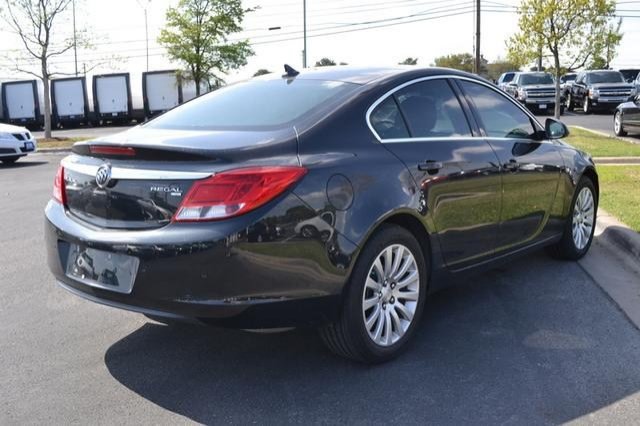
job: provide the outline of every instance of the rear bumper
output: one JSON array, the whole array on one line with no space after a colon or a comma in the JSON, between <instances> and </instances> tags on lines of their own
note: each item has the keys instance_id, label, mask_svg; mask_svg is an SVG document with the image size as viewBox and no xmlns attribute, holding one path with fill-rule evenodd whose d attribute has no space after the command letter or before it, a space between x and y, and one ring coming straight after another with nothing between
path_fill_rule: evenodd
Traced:
<instances>
[{"instance_id":1,"label":"rear bumper","mask_svg":"<svg viewBox=\"0 0 640 426\"><path fill-rule=\"evenodd\" d=\"M140 231L100 230L85 224L73 217L58 203L50 201L45 211L45 235L49 267L58 283L74 294L101 304L162 317L199 321L240 328L269 328L314 325L329 321L337 316L342 291L356 246L336 233L325 243L318 238L305 238L294 233L295 225L278 206L266 207L234 220L195 224L171 224L159 229ZM66 270L70 244L113 253L127 254L139 259L139 266L131 292L127 294L90 286L67 276ZM280 219L279 231L256 242L250 235L254 224L268 219L271 226ZM315 213L306 207L295 195L289 194L280 205L304 207L312 218Z\"/></svg>"}]
</instances>

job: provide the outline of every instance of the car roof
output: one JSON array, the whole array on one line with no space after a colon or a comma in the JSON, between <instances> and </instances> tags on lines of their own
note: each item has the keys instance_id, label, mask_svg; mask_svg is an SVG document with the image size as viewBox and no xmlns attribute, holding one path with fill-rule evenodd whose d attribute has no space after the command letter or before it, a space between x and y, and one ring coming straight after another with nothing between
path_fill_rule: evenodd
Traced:
<instances>
[{"instance_id":1,"label":"car roof","mask_svg":"<svg viewBox=\"0 0 640 426\"><path fill-rule=\"evenodd\" d=\"M339 81L364 85L379 80L403 76L404 75L416 78L442 74L466 76L471 78L482 79L475 75L461 71L447 68L429 67L420 67L408 65L407 66L381 67L332 66L301 69L295 79L312 80ZM283 73L278 73L274 73L265 75L257 78L272 79L282 78Z\"/></svg>"}]
</instances>

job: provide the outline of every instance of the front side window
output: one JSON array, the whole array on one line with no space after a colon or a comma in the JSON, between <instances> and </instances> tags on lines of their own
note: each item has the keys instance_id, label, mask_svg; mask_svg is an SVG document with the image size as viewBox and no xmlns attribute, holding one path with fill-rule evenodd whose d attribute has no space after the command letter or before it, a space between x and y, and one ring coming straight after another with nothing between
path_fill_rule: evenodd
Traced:
<instances>
[{"instance_id":1,"label":"front side window","mask_svg":"<svg viewBox=\"0 0 640 426\"><path fill-rule=\"evenodd\" d=\"M429 80L413 84L401 89L393 94L406 120L412 138L471 136L471 130L458 99L446 80L439 79L437 80Z\"/></svg>"},{"instance_id":2,"label":"front side window","mask_svg":"<svg viewBox=\"0 0 640 426\"><path fill-rule=\"evenodd\" d=\"M296 79L292 80L283 79L265 80L256 79L231 85L202 96L176 108L149 122L146 126L150 128L190 130L243 129L247 130L274 127L286 126L303 115L337 105L358 89L358 85L344 82Z\"/></svg>"},{"instance_id":3,"label":"front side window","mask_svg":"<svg viewBox=\"0 0 640 426\"><path fill-rule=\"evenodd\" d=\"M475 106L486 133L488 137L506 138L529 139L533 138L535 134L535 130L529 116L504 96L482 85L466 81L460 81L463 88Z\"/></svg>"}]
</instances>

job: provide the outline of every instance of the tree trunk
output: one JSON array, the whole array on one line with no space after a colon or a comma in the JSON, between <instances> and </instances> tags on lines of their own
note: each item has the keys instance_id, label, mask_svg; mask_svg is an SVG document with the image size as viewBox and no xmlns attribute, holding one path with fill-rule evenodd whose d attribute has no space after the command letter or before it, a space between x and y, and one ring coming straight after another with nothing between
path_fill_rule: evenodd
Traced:
<instances>
[{"instance_id":1,"label":"tree trunk","mask_svg":"<svg viewBox=\"0 0 640 426\"><path fill-rule=\"evenodd\" d=\"M196 97L200 96L200 82L201 82L200 78L198 78L194 77L194 82L196 86Z\"/></svg>"},{"instance_id":2,"label":"tree trunk","mask_svg":"<svg viewBox=\"0 0 640 426\"><path fill-rule=\"evenodd\" d=\"M553 51L555 70L555 107L554 116L556 119L560 119L561 105L561 101L560 82L561 74L559 54L558 49Z\"/></svg>"},{"instance_id":3,"label":"tree trunk","mask_svg":"<svg viewBox=\"0 0 640 426\"><path fill-rule=\"evenodd\" d=\"M47 68L45 62L42 65L42 75L44 102L44 137L47 139L51 138L51 112L50 95L49 84L50 86L49 76L47 72Z\"/></svg>"}]
</instances>

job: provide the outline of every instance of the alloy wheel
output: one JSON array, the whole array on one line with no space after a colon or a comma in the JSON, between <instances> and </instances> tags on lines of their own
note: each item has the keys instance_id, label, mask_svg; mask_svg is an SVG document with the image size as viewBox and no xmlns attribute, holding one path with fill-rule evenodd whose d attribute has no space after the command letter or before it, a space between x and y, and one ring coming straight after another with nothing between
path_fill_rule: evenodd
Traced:
<instances>
[{"instance_id":1,"label":"alloy wheel","mask_svg":"<svg viewBox=\"0 0 640 426\"><path fill-rule=\"evenodd\" d=\"M588 187L583 187L579 193L574 206L572 225L572 234L575 247L579 250L584 249L588 243L594 226L595 210L595 205L593 195L591 191Z\"/></svg>"},{"instance_id":2,"label":"alloy wheel","mask_svg":"<svg viewBox=\"0 0 640 426\"><path fill-rule=\"evenodd\" d=\"M621 119L620 112L616 112L615 116L614 117L614 131L618 136L621 132Z\"/></svg>"},{"instance_id":3,"label":"alloy wheel","mask_svg":"<svg viewBox=\"0 0 640 426\"><path fill-rule=\"evenodd\" d=\"M375 259L369 270L363 292L362 299L362 310L364 325L371 340L376 344L384 347L392 345L402 338L409 328L414 318L418 304L420 293L420 275L415 257L406 246L399 244L394 244L385 248Z\"/></svg>"}]
</instances>

